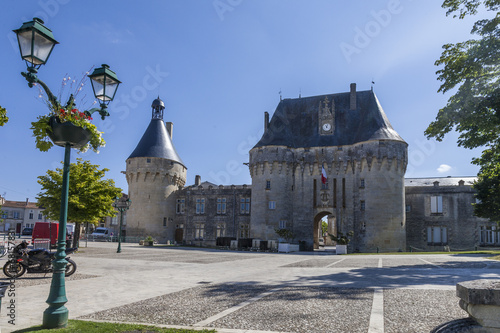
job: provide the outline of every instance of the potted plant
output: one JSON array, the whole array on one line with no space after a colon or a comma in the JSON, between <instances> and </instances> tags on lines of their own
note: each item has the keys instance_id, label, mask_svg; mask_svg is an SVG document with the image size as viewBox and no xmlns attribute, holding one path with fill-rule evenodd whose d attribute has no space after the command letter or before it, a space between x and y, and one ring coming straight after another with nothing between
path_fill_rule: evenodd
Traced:
<instances>
[{"instance_id":1,"label":"potted plant","mask_svg":"<svg viewBox=\"0 0 500 333\"><path fill-rule=\"evenodd\" d=\"M285 240L285 242L280 242L278 245L278 252L284 252L286 253L291 252L295 252L299 250L299 245L291 244L289 243L294 239L294 235L293 232L289 229L283 228L279 229L277 228L276 227L275 232L279 237L280 238Z\"/></svg>"},{"instance_id":2,"label":"potted plant","mask_svg":"<svg viewBox=\"0 0 500 333\"><path fill-rule=\"evenodd\" d=\"M154 238L153 240L152 236L147 236L144 241L144 244L148 244L149 246L153 246L154 242Z\"/></svg>"},{"instance_id":3,"label":"potted plant","mask_svg":"<svg viewBox=\"0 0 500 333\"><path fill-rule=\"evenodd\" d=\"M354 232L352 231L348 232L345 236L342 232L338 231L336 236L332 234L328 234L331 239L336 242L336 254L347 254L347 246L350 241L350 237L354 236Z\"/></svg>"},{"instance_id":4,"label":"potted plant","mask_svg":"<svg viewBox=\"0 0 500 333\"><path fill-rule=\"evenodd\" d=\"M76 107L75 98L78 94L85 83L86 75L78 84L75 92L69 96L67 103L63 106L59 100L55 96L48 92L48 96L44 101L50 111L46 114L38 116L36 121L31 123L31 129L35 138L37 148L41 151L47 151L55 145L64 147L66 143L70 143L71 147L77 149L81 152L84 152L91 148L97 153L99 148L104 146L105 142L102 137L102 132L98 131L96 126L91 123L92 119L90 111L81 111ZM62 91L68 82L72 78L63 78ZM39 97L43 97L41 89ZM70 89L75 81L73 80ZM91 108L91 112L96 111Z\"/></svg>"}]
</instances>

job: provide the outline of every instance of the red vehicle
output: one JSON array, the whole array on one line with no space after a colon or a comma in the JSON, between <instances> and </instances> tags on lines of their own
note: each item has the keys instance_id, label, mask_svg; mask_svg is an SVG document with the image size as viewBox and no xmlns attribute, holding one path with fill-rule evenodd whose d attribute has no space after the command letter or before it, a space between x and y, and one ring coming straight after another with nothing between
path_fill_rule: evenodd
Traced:
<instances>
[{"instance_id":1,"label":"red vehicle","mask_svg":"<svg viewBox=\"0 0 500 333\"><path fill-rule=\"evenodd\" d=\"M32 241L45 239L46 240L50 240L50 246L55 247L57 243L59 228L59 222L36 222L32 234ZM67 245L69 243L70 239L68 232L67 231L66 236Z\"/></svg>"}]
</instances>

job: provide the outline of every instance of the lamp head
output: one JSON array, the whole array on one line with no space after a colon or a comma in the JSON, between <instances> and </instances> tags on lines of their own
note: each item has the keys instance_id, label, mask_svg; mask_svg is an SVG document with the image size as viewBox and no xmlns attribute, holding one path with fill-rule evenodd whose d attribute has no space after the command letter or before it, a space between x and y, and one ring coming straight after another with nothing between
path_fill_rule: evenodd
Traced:
<instances>
[{"instance_id":1,"label":"lamp head","mask_svg":"<svg viewBox=\"0 0 500 333\"><path fill-rule=\"evenodd\" d=\"M23 24L18 30L12 30L16 33L22 59L26 61L28 67L37 68L46 63L54 47L58 42L55 40L51 30L44 26L44 22L40 19L35 17L33 21L25 22Z\"/></svg>"},{"instance_id":2,"label":"lamp head","mask_svg":"<svg viewBox=\"0 0 500 333\"><path fill-rule=\"evenodd\" d=\"M109 65L103 64L101 67L94 69L93 73L87 76L90 78L95 97L101 101L101 104L107 104L114 99L116 92L118 87L121 82L117 79L116 73L109 69Z\"/></svg>"}]
</instances>

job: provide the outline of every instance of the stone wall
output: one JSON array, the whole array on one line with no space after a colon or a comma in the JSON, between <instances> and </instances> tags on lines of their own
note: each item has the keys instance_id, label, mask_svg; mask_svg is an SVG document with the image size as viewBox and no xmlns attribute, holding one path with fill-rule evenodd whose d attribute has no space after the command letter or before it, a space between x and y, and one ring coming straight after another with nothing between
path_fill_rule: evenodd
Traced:
<instances>
[{"instance_id":1,"label":"stone wall","mask_svg":"<svg viewBox=\"0 0 500 333\"><path fill-rule=\"evenodd\" d=\"M182 232L183 243L201 246L216 246L217 230L219 228L220 235L224 237L232 237L236 239L240 238L240 230L242 225L246 225L249 227L248 236L252 238L252 231L250 225L250 210L241 209L241 199L251 198L251 187L246 185L232 186L215 185L205 183L198 186L190 186L177 193L176 198L183 201L184 205L184 211L177 210L174 220L174 223ZM203 199L204 207L197 210L197 205L202 203L196 199ZM203 231L202 235L195 230L202 227ZM249 206L252 207L252 202L248 202ZM223 204L225 204L225 209L223 209Z\"/></svg>"},{"instance_id":2,"label":"stone wall","mask_svg":"<svg viewBox=\"0 0 500 333\"><path fill-rule=\"evenodd\" d=\"M306 241L306 249L312 249L317 241L318 220L323 216L328 215L335 221L339 231L346 233L352 230L355 235L350 247L351 251L375 252L377 248L381 251L405 250L404 179L407 160L407 144L399 141L370 141L349 146L305 148L294 149L282 146L268 146L251 149L249 166L252 179L252 212L251 221L253 236L262 239L277 239L274 229L279 227L280 222L293 231L296 241ZM328 186L324 187L321 181L322 165L328 176Z\"/></svg>"},{"instance_id":3,"label":"stone wall","mask_svg":"<svg viewBox=\"0 0 500 333\"><path fill-rule=\"evenodd\" d=\"M452 186L442 186L437 181L430 186L407 186L405 190L406 196L407 243L408 247L413 247L415 250L442 251L446 245L452 250L472 250L481 245L479 232L481 226L495 227L496 223L490 222L486 219L475 217L473 212L474 194L474 189L469 185L464 185L463 181ZM446 242L429 242L428 233L429 228L446 228ZM442 212L431 212L431 197L441 197L442 205Z\"/></svg>"}]
</instances>

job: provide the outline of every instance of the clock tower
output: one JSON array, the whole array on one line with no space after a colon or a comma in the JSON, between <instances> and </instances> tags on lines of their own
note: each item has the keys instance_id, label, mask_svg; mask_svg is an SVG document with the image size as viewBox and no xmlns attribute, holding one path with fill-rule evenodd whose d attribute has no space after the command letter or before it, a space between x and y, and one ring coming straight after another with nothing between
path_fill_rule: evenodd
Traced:
<instances>
[{"instance_id":1,"label":"clock tower","mask_svg":"<svg viewBox=\"0 0 500 333\"><path fill-rule=\"evenodd\" d=\"M325 99L319 102L318 114L319 120L318 122L320 135L332 135L334 131L335 123L335 103L332 97L331 103L328 98L329 97L325 97Z\"/></svg>"}]
</instances>

